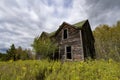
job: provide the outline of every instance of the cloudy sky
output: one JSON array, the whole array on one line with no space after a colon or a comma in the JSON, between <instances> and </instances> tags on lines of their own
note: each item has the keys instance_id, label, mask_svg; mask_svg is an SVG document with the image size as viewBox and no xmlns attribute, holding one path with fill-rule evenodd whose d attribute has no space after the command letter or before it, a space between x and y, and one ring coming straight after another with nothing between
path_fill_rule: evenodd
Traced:
<instances>
[{"instance_id":1,"label":"cloudy sky","mask_svg":"<svg viewBox=\"0 0 120 80\"><path fill-rule=\"evenodd\" d=\"M24 48L31 48L30 45L32 44L33 40L36 36L40 35L41 32L44 31L50 32L56 30L60 24L62 24L63 21L73 24L82 20L89 19L91 26L93 31L97 25L98 26L100 24L107 24L111 25L115 24L119 19L120 21L120 0L0 0L0 52L4 51L5 50L10 47L11 44L14 43L16 47L21 46Z\"/></svg>"}]
</instances>

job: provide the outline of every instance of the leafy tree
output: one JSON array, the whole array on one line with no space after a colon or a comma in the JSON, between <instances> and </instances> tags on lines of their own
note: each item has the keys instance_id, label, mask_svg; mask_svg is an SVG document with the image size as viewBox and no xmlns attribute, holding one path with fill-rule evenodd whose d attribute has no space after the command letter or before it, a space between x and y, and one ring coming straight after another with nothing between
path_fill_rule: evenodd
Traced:
<instances>
[{"instance_id":1,"label":"leafy tree","mask_svg":"<svg viewBox=\"0 0 120 80\"><path fill-rule=\"evenodd\" d=\"M93 31L95 39L95 45L97 56L97 58L102 58L107 59L111 58L117 61L119 61L120 59L120 31L119 33L120 29L120 22L117 22L117 24L112 26L105 25L101 25L99 26Z\"/></svg>"},{"instance_id":2,"label":"leafy tree","mask_svg":"<svg viewBox=\"0 0 120 80\"><path fill-rule=\"evenodd\" d=\"M29 59L33 59L31 60L35 59L35 54L29 49L28 48L27 52Z\"/></svg>"},{"instance_id":3,"label":"leafy tree","mask_svg":"<svg viewBox=\"0 0 120 80\"><path fill-rule=\"evenodd\" d=\"M23 52L22 47L20 45L16 50L16 56L17 60L22 59L20 57Z\"/></svg>"},{"instance_id":4,"label":"leafy tree","mask_svg":"<svg viewBox=\"0 0 120 80\"><path fill-rule=\"evenodd\" d=\"M23 50L23 51L20 55L20 59L25 60L29 59L28 52L27 54L27 49Z\"/></svg>"},{"instance_id":5,"label":"leafy tree","mask_svg":"<svg viewBox=\"0 0 120 80\"><path fill-rule=\"evenodd\" d=\"M38 38L35 38L32 46L36 53L36 58L50 58L54 53L57 48L57 46L54 41L53 41L49 38L42 38L36 37Z\"/></svg>"}]
</instances>

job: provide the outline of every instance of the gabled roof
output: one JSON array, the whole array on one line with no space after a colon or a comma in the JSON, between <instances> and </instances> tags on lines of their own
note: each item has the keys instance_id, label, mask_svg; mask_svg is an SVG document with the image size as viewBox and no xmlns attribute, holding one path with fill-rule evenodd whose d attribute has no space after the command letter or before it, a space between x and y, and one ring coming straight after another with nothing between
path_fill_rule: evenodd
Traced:
<instances>
[{"instance_id":1,"label":"gabled roof","mask_svg":"<svg viewBox=\"0 0 120 80\"><path fill-rule=\"evenodd\" d=\"M62 24L58 29L55 34L56 35L58 34L56 33L60 33L59 32L62 28L63 27L65 26L63 25L68 25L76 29L81 29L83 26L88 20L83 20L83 21L76 23L72 25L68 23L64 22Z\"/></svg>"},{"instance_id":2,"label":"gabled roof","mask_svg":"<svg viewBox=\"0 0 120 80\"><path fill-rule=\"evenodd\" d=\"M84 20L82 21L81 21L72 25L66 22L63 22L61 26L55 31L50 33L44 32L41 33L48 35L47 36L51 37L55 35L57 34L55 33L57 33L61 30L62 26L66 24L77 29L77 28L81 29L82 27L86 22L87 21L89 20Z\"/></svg>"}]
</instances>

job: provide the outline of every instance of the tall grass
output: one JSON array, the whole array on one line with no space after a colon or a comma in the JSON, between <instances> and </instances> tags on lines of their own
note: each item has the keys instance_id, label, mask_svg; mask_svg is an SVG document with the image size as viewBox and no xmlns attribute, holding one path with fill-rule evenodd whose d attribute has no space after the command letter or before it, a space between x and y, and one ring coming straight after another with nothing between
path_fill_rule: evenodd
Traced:
<instances>
[{"instance_id":1,"label":"tall grass","mask_svg":"<svg viewBox=\"0 0 120 80\"><path fill-rule=\"evenodd\" d=\"M13 61L4 62L0 62L0 80L120 80L120 63L112 60L107 61L103 60L88 61L84 62L66 62L62 63L59 61L55 61L41 60L43 61L37 60L27 60L25 61L17 61L13 62Z\"/></svg>"}]
</instances>

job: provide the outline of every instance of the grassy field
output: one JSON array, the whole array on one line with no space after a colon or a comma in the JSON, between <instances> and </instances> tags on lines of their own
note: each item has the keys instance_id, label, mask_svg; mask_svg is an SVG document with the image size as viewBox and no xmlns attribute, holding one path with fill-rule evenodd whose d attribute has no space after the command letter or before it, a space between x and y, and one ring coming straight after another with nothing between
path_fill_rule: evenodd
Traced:
<instances>
[{"instance_id":1,"label":"grassy field","mask_svg":"<svg viewBox=\"0 0 120 80\"><path fill-rule=\"evenodd\" d=\"M62 63L59 61L55 61L41 60L43 61L35 60L28 60L26 61L17 61L13 62L13 61L4 62L0 62L0 80L120 80L120 63L112 60L107 61L101 60L90 61L82 62L66 62Z\"/></svg>"}]
</instances>

